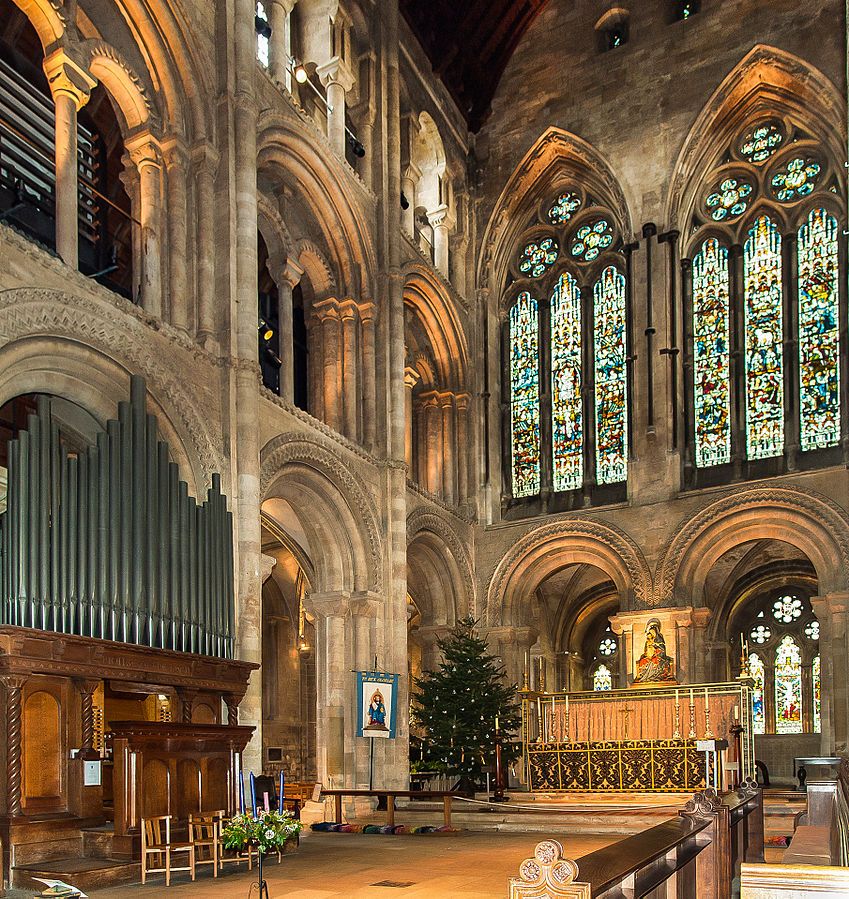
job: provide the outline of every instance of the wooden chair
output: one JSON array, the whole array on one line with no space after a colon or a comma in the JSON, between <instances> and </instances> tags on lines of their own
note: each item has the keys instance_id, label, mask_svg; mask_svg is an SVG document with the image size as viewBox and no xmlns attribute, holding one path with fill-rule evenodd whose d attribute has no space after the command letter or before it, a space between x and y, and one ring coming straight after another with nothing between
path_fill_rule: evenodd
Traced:
<instances>
[{"instance_id":1,"label":"wooden chair","mask_svg":"<svg viewBox=\"0 0 849 899\"><path fill-rule=\"evenodd\" d=\"M195 881L195 845L191 842L171 842L171 815L164 815L148 818L142 818L141 838L142 884L144 884L148 873L165 873L166 885L170 885L171 871L191 871L191 881ZM171 863L171 853L187 853L189 865L173 867ZM152 863L161 865L164 855L164 867L149 867L149 856L158 856ZM163 836L163 821L164 823L164 839Z\"/></svg>"},{"instance_id":2,"label":"wooden chair","mask_svg":"<svg viewBox=\"0 0 849 899\"><path fill-rule=\"evenodd\" d=\"M237 850L227 849L223 846L222 837L223 828L229 820L224 810L214 812L210 813L217 818L217 830L219 842L218 859L218 868L222 870L225 863L234 863L238 866L243 861L247 861L250 869L252 869L252 861L251 854L243 850Z\"/></svg>"},{"instance_id":3,"label":"wooden chair","mask_svg":"<svg viewBox=\"0 0 849 899\"><path fill-rule=\"evenodd\" d=\"M195 849L195 865L213 864L214 877L218 877L220 844L219 820L223 815L223 811L197 815L189 814L189 838Z\"/></svg>"}]
</instances>

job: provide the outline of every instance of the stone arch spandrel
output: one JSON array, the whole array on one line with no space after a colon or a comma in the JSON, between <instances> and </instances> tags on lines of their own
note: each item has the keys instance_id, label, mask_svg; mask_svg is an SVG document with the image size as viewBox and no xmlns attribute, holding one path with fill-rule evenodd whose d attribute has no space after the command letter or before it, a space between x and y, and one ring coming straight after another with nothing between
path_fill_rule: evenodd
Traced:
<instances>
[{"instance_id":1,"label":"stone arch spandrel","mask_svg":"<svg viewBox=\"0 0 849 899\"><path fill-rule=\"evenodd\" d=\"M486 621L489 626L519 624L517 612L522 601L550 574L566 565L577 563L592 564L608 574L616 586L623 608L655 606L651 586L651 573L640 548L628 535L613 526L593 520L576 518L544 525L528 533L515 544L499 563L490 581L487 592Z\"/></svg>"},{"instance_id":2,"label":"stone arch spandrel","mask_svg":"<svg viewBox=\"0 0 849 899\"><path fill-rule=\"evenodd\" d=\"M303 480L306 485L310 470L323 481L310 480L310 488L339 521L355 529L354 537L361 543L363 551L367 556L359 570L349 572L347 590L369 589L379 594L383 589L382 548L376 513L371 502L352 473L336 453L322 445L306 438L301 434L290 433L279 435L268 442L260 453L260 494L262 500L270 498L275 488L286 475L287 466L300 465L305 470ZM343 539L345 534L328 533L330 546L337 539ZM328 548L317 544L316 555L321 552L328 556ZM316 569L320 570L319 559L313 559ZM321 592L326 588L318 583L315 588ZM357 560L354 553L351 564L356 566Z\"/></svg>"},{"instance_id":3,"label":"stone arch spandrel","mask_svg":"<svg viewBox=\"0 0 849 899\"><path fill-rule=\"evenodd\" d=\"M666 204L665 219L671 227L684 228L694 201L693 193L701 184L706 170L724 149L727 143L746 122L763 115L790 115L804 125L828 149L834 160L841 162L846 158L844 145L846 108L840 93L825 75L799 58L780 49L757 44L731 71L704 106L685 140L675 165Z\"/></svg>"},{"instance_id":4,"label":"stone arch spandrel","mask_svg":"<svg viewBox=\"0 0 849 899\"><path fill-rule=\"evenodd\" d=\"M447 623L453 626L455 621L476 613L476 604L471 562L465 547L448 521L434 512L424 509L413 511L407 520L407 548L424 535L432 535L443 548L453 564L448 567L453 570L452 584L454 588L454 606L455 620ZM456 583L458 577L461 582Z\"/></svg>"},{"instance_id":5,"label":"stone arch spandrel","mask_svg":"<svg viewBox=\"0 0 849 899\"><path fill-rule=\"evenodd\" d=\"M821 594L849 591L849 516L846 511L823 495L798 488L758 485L713 502L685 521L670 540L657 566L654 591L657 602L662 605L702 605L705 579L712 566L722 554L739 544L758 539L774 539L791 544L806 555L815 568Z\"/></svg>"},{"instance_id":6,"label":"stone arch spandrel","mask_svg":"<svg viewBox=\"0 0 849 899\"><path fill-rule=\"evenodd\" d=\"M88 358L93 366L101 359L103 376L108 378L110 373L139 374L146 379L149 395L163 412L163 436L170 432L183 447L187 468L180 473L197 495L211 483L212 474L224 470L223 461L198 409L198 403L174 371L173 359L158 351L140 311L127 301L109 302L69 295L59 290L32 288L18 288L0 291L0 350L11 357L13 349L19 343L23 348L21 356L33 355L22 342L29 340L59 338L58 345L54 341L52 354L60 354L62 342L66 342L68 356L78 355L80 348L90 348L96 352ZM116 303L127 308L127 315L122 315L115 310ZM34 360L30 363L49 370L50 366ZM213 358L203 355L207 364L215 364Z\"/></svg>"},{"instance_id":7,"label":"stone arch spandrel","mask_svg":"<svg viewBox=\"0 0 849 899\"><path fill-rule=\"evenodd\" d=\"M64 36L67 25L67 19L62 4L55 0L12 0L26 16L35 29L45 51Z\"/></svg>"},{"instance_id":8,"label":"stone arch spandrel","mask_svg":"<svg viewBox=\"0 0 849 899\"><path fill-rule=\"evenodd\" d=\"M551 126L537 140L510 176L495 205L485 230L478 262L477 286L499 295L505 281L511 248L526 225L527 215L564 170L585 182L587 188L599 194L601 201L609 207L627 240L632 228L629 209L623 190L606 159L590 144L575 135Z\"/></svg>"}]
</instances>

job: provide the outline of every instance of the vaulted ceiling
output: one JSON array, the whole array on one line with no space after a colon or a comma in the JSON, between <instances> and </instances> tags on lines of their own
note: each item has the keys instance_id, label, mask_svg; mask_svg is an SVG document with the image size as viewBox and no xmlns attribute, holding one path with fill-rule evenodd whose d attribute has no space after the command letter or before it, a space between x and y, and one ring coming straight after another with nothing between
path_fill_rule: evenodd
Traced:
<instances>
[{"instance_id":1,"label":"vaulted ceiling","mask_svg":"<svg viewBox=\"0 0 849 899\"><path fill-rule=\"evenodd\" d=\"M464 115L471 131L478 131L489 114L491 99L509 59L530 24L549 0L428 0L400 0L401 11L431 61L434 71L443 81Z\"/></svg>"}]
</instances>

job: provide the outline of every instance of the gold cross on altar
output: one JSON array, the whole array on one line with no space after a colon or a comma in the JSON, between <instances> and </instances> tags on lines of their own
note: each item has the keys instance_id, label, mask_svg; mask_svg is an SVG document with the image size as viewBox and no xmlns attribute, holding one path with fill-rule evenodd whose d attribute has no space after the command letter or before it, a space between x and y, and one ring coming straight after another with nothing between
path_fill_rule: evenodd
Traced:
<instances>
[{"instance_id":1,"label":"gold cross on altar","mask_svg":"<svg viewBox=\"0 0 849 899\"><path fill-rule=\"evenodd\" d=\"M634 709L626 705L624 708L619 711L619 714L623 714L625 716L624 721L624 738L627 742L629 736L628 731L629 717L634 711Z\"/></svg>"}]
</instances>

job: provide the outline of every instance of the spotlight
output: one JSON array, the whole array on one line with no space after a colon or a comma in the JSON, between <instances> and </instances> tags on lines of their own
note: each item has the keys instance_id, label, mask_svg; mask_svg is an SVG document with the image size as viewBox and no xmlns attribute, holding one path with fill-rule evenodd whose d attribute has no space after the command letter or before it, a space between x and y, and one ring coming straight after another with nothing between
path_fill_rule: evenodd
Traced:
<instances>
[{"instance_id":1,"label":"spotlight","mask_svg":"<svg viewBox=\"0 0 849 899\"><path fill-rule=\"evenodd\" d=\"M306 82L308 78L307 72L304 66L299 64L295 67L294 72L295 79L298 83L302 84Z\"/></svg>"},{"instance_id":2,"label":"spotlight","mask_svg":"<svg viewBox=\"0 0 849 899\"><path fill-rule=\"evenodd\" d=\"M403 192L401 192L400 199L400 204L402 209L407 210L410 205L409 201Z\"/></svg>"},{"instance_id":3,"label":"spotlight","mask_svg":"<svg viewBox=\"0 0 849 899\"><path fill-rule=\"evenodd\" d=\"M259 319L258 329L262 335L263 340L268 341L270 340L274 333L273 328L263 319Z\"/></svg>"},{"instance_id":4,"label":"spotlight","mask_svg":"<svg viewBox=\"0 0 849 899\"><path fill-rule=\"evenodd\" d=\"M358 158L363 158L365 155L365 149L362 143L357 139L355 135L346 128L348 142L354 155Z\"/></svg>"}]
</instances>

